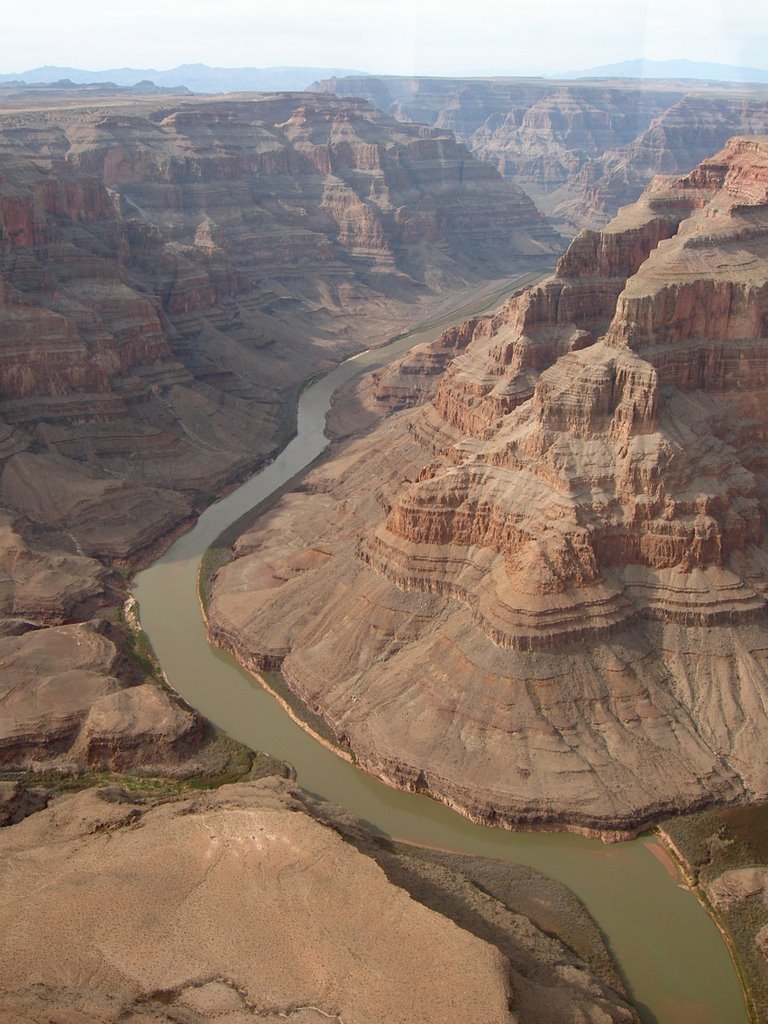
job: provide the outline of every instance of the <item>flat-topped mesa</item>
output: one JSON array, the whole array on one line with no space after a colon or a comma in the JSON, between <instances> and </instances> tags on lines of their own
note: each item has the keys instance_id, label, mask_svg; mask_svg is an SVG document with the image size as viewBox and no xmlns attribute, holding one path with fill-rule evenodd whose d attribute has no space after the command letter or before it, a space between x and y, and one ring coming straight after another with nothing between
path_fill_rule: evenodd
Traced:
<instances>
[{"instance_id":1,"label":"flat-topped mesa","mask_svg":"<svg viewBox=\"0 0 768 1024\"><path fill-rule=\"evenodd\" d=\"M219 180L225 193L233 193L241 213L245 200L253 201L260 189L244 186L252 174L274 179L280 194L279 179L294 179L286 209L279 211L274 202L265 204L259 230L247 239L258 260L260 234L274 234L276 213L294 212L289 221L295 244L293 262L312 262L318 228L339 245L343 254L365 256L384 255L395 263L406 254L396 251L402 245L472 236L474 244L507 252L513 243L535 254L555 245L557 240L522 190L503 186L494 169L474 159L449 133L421 126L402 125L360 100L334 100L306 94L252 101L211 103L198 110L184 109L158 116L150 132L143 118L110 118L98 123L99 134L78 144L71 156L82 168L98 174L132 198L132 188L142 209L180 211L196 201L189 193L198 182ZM209 204L216 217L232 224L231 201L223 207ZM489 201L489 192L499 198L504 191L504 202ZM320 207L306 205L309 195ZM337 248L324 257L341 255Z\"/></svg>"},{"instance_id":2,"label":"flat-topped mesa","mask_svg":"<svg viewBox=\"0 0 768 1024\"><path fill-rule=\"evenodd\" d=\"M686 621L717 621L724 615L752 617L763 609L762 585L731 575L728 562L737 552L762 543L765 518L750 452L742 466L725 443L737 436L754 439L754 432L721 424L724 408L682 408L683 398L662 389L717 393L722 402L754 417L757 403L749 395L768 384L768 290L762 257L768 236L766 148L757 140L735 140L725 152L681 180L655 181L642 201L624 212L602 232L582 232L559 263L556 278L512 300L500 314L474 325L471 341L445 371L433 402L414 422L414 437L428 439L435 456L408 490L396 498L386 521L360 550L369 564L400 585L449 593L469 602L476 620L499 645L526 649L560 645L570 636L596 634L644 614L677 622L681 602L665 600L664 573L714 572L718 597L693 595ZM560 595L556 618L544 606L522 617L513 611L516 593ZM593 615L596 591L614 607L610 615ZM450 582L460 562L474 580L473 586ZM594 326L611 322L603 341L595 343ZM439 548L454 552L444 564ZM579 292L593 300L579 307ZM696 244L704 231L709 245Z\"/></svg>"}]
</instances>

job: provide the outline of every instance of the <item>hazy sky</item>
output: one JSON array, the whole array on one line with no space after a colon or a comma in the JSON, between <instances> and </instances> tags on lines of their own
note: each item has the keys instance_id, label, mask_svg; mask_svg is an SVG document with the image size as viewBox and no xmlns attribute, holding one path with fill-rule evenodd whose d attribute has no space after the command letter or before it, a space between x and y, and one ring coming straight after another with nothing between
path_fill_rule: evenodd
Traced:
<instances>
[{"instance_id":1,"label":"hazy sky","mask_svg":"<svg viewBox=\"0 0 768 1024\"><path fill-rule=\"evenodd\" d=\"M349 67L370 72L408 74L532 74L578 69L640 56L658 60L682 58L758 67L768 67L768 4L761 0L461 0L273 0L131 0L127 4L105 0L5 0L0 38L0 72L9 73L49 64L98 70L125 66L162 69L195 62L224 67L298 65Z\"/></svg>"}]
</instances>

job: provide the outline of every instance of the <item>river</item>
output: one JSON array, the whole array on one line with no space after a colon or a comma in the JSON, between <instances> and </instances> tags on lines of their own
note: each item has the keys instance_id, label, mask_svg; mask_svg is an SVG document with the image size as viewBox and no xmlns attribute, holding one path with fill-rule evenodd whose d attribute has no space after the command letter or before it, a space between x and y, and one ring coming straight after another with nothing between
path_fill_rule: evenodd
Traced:
<instances>
[{"instance_id":1,"label":"river","mask_svg":"<svg viewBox=\"0 0 768 1024\"><path fill-rule=\"evenodd\" d=\"M613 845L566 834L504 831L476 825L427 797L395 791L333 754L296 725L276 702L233 658L208 644L197 599L197 574L201 556L222 531L314 460L329 443L323 432L332 392L357 373L383 364L420 342L433 339L445 325L444 321L352 358L304 391L299 403L297 435L273 462L205 511L191 531L181 536L164 555L136 577L134 587L142 624L172 686L189 703L228 734L253 749L266 751L293 764L302 787L342 806L377 830L406 841L530 865L563 882L585 903L604 934L645 1024L747 1024L744 1000L732 961L719 933L693 894L668 872L651 848L659 842L649 837ZM471 310L454 310L453 319L465 319ZM521 277L513 285L528 283Z\"/></svg>"}]
</instances>

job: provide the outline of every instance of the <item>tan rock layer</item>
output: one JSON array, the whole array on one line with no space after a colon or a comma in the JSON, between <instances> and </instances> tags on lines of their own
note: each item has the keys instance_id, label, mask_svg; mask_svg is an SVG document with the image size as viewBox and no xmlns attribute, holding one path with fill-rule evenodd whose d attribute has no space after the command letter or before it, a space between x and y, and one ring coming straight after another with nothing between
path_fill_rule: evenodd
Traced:
<instances>
[{"instance_id":1,"label":"tan rock layer","mask_svg":"<svg viewBox=\"0 0 768 1024\"><path fill-rule=\"evenodd\" d=\"M162 803L110 787L57 800L41 813L0 832L0 1021L11 1024L49 1018L69 1024L114 1024L127 1019L204 1024L211 1021L288 1020L303 1024L320 1021L464 1024L469 1020L492 1024L599 1021L636 1024L637 1014L614 988L548 928L548 932L455 870L427 864L404 854L378 852L374 841L337 809L315 803L282 781L268 779ZM574 901L546 882L550 898L566 906ZM576 913L579 938L595 928ZM504 882L506 866L492 865ZM514 876L505 887L515 893ZM527 885L540 883L534 872ZM387 877L401 875L402 885Z\"/></svg>"}]
</instances>

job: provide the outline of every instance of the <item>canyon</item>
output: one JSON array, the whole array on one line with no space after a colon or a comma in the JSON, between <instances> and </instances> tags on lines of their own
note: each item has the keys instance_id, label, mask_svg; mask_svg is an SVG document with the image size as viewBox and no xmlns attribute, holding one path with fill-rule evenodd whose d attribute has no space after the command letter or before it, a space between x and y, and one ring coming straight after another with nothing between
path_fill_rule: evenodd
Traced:
<instances>
[{"instance_id":1,"label":"canyon","mask_svg":"<svg viewBox=\"0 0 768 1024\"><path fill-rule=\"evenodd\" d=\"M440 125L407 125L362 99L313 93L205 99L159 90L56 86L0 90L0 816L5 908L1 1012L16 1023L56 1013L63 1022L358 1019L491 1020L638 1021L597 926L563 887L523 868L397 847L296 786L291 768L228 740L172 690L140 630L126 581L236 482L274 458L291 434L300 387L354 353L554 262L562 242L525 192ZM560 260L556 277L340 391L327 423L336 449L242 534L205 594L211 637L256 671L276 670L345 755L396 786L432 795L484 823L566 827L618 839L666 811L764 796L766 767L754 754L764 727L763 426L767 140L740 138L689 175L653 183L640 202L602 230L583 233ZM134 941L150 929L151 963Z\"/></svg>"},{"instance_id":2,"label":"canyon","mask_svg":"<svg viewBox=\"0 0 768 1024\"><path fill-rule=\"evenodd\" d=\"M344 434L344 407L390 413L373 431L346 441L236 541L232 559L213 578L209 608L212 638L256 671L279 668L288 686L363 767L397 786L428 793L478 821L500 825L555 825L612 836L628 835L665 813L767 797L768 773L763 755L765 672L765 406L768 214L768 139L739 137L688 175L655 179L641 198L601 231L583 231L559 262L556 277L513 298L498 314L469 321L355 389L331 424Z\"/></svg>"},{"instance_id":3,"label":"canyon","mask_svg":"<svg viewBox=\"0 0 768 1024\"><path fill-rule=\"evenodd\" d=\"M731 135L768 133L768 86L620 79L557 81L542 79L463 79L380 76L349 76L320 82L315 87L324 93L363 97L400 119L450 129L481 159L492 164L510 180L521 186L559 229L569 237L579 229L602 227L622 206L634 202L656 173L682 174L719 149Z\"/></svg>"},{"instance_id":4,"label":"canyon","mask_svg":"<svg viewBox=\"0 0 768 1024\"><path fill-rule=\"evenodd\" d=\"M231 100L191 101L162 91L57 86L1 91L0 131L0 812L4 917L0 1018L16 1024L52 1017L63 1022L258 1020L465 1020L479 1008L487 1021L639 1021L590 914L562 886L526 869L507 869L494 896L475 864L431 862L377 843L340 809L312 800L290 782L291 768L230 741L170 689L139 627L127 576L187 527L211 498L271 458L291 435L301 385L350 355L481 292L498 290L500 280L550 262L561 243L525 194L475 159L447 132L405 127L362 102L287 95ZM374 928L368 910L372 904L390 908Z\"/></svg>"},{"instance_id":5,"label":"canyon","mask_svg":"<svg viewBox=\"0 0 768 1024\"><path fill-rule=\"evenodd\" d=\"M519 268L550 259L560 242L526 195L474 158L448 132L401 124L361 101L294 93L237 99L181 99L170 91L58 84L0 89L0 662L2 666L0 764L5 768L157 767L196 772L201 748L209 746L204 722L145 674L130 653L131 626L122 612L128 569L151 558L213 498L277 452L292 432L296 397L304 382L366 346L379 344L456 293L470 292Z\"/></svg>"},{"instance_id":6,"label":"canyon","mask_svg":"<svg viewBox=\"0 0 768 1024\"><path fill-rule=\"evenodd\" d=\"M556 252L557 240L525 195L476 162L447 133L400 125L361 102L289 95L247 101L170 103L166 96L95 105L88 89L80 107L8 110L0 122L3 186L0 208L3 349L0 361L0 415L3 425L2 501L42 528L70 530L86 555L129 561L193 515L194 508L275 450L291 427L284 408L303 381L401 326L439 291L500 276L519 261ZM35 493L35 480L46 478L57 489L58 508L48 515L49 493Z\"/></svg>"}]
</instances>

